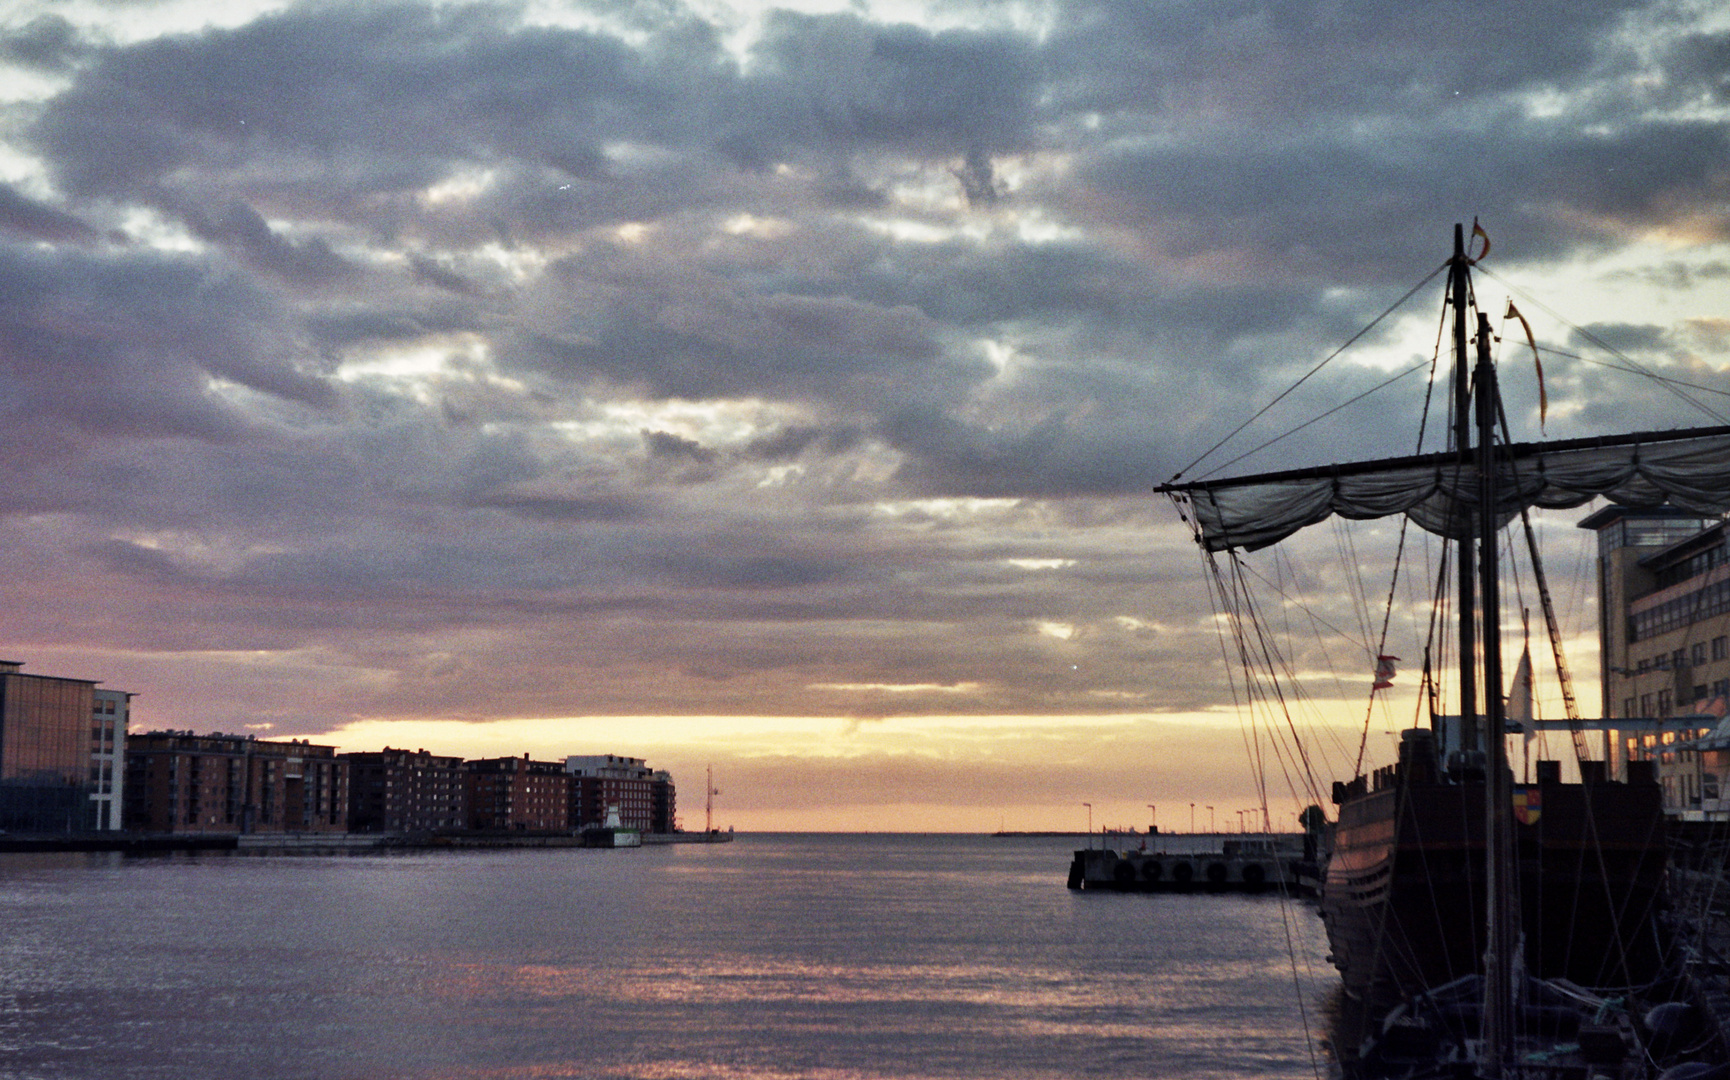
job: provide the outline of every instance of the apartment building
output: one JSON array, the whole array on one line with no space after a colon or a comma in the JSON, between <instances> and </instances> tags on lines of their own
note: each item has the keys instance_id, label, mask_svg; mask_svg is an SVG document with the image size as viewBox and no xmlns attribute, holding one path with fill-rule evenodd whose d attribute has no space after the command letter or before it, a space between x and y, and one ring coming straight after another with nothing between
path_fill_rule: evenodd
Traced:
<instances>
[{"instance_id":1,"label":"apartment building","mask_svg":"<svg viewBox=\"0 0 1730 1080\"><path fill-rule=\"evenodd\" d=\"M572 829L569 808L571 780L559 762L532 761L526 753L522 758L510 757L467 761L464 766L468 808L468 826L476 830L502 831L566 832Z\"/></svg>"},{"instance_id":2,"label":"apartment building","mask_svg":"<svg viewBox=\"0 0 1730 1080\"><path fill-rule=\"evenodd\" d=\"M573 827L582 828L604 824L609 808L617 808L623 827L653 833L674 831L676 820L676 792L670 773L648 769L644 759L608 754L568 756L563 766L572 779L570 812Z\"/></svg>"},{"instance_id":3,"label":"apartment building","mask_svg":"<svg viewBox=\"0 0 1730 1080\"><path fill-rule=\"evenodd\" d=\"M408 833L456 830L468 827L469 812L466 774L463 758L431 754L423 749L412 751L387 747L378 752L359 752L342 755L350 767L349 794L349 825L350 831Z\"/></svg>"},{"instance_id":4,"label":"apartment building","mask_svg":"<svg viewBox=\"0 0 1730 1080\"><path fill-rule=\"evenodd\" d=\"M128 829L158 833L340 833L348 831L349 767L332 746L313 745L303 740L272 741L218 733L198 735L190 731L154 731L130 737L126 751L124 822Z\"/></svg>"}]
</instances>

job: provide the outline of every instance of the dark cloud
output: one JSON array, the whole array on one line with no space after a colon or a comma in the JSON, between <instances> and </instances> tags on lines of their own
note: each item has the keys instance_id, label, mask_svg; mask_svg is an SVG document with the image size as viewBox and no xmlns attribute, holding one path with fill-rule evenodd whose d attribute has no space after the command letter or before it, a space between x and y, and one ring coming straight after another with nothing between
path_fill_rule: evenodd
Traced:
<instances>
[{"instance_id":1,"label":"dark cloud","mask_svg":"<svg viewBox=\"0 0 1730 1080\"><path fill-rule=\"evenodd\" d=\"M845 424L831 428L803 425L786 426L767 434L755 437L745 446L743 454L747 459L772 462L792 460L813 449L825 455L842 454L859 446L865 434L855 426Z\"/></svg>"},{"instance_id":2,"label":"dark cloud","mask_svg":"<svg viewBox=\"0 0 1730 1080\"><path fill-rule=\"evenodd\" d=\"M1575 344L1591 344L1609 348L1621 352L1651 353L1668 347L1668 334L1664 328L1652 325L1606 324L1593 324L1576 330L1573 339Z\"/></svg>"},{"instance_id":3,"label":"dark cloud","mask_svg":"<svg viewBox=\"0 0 1730 1080\"><path fill-rule=\"evenodd\" d=\"M0 60L28 68L49 72L67 71L88 49L74 24L56 14L41 14L20 28L0 33Z\"/></svg>"},{"instance_id":4,"label":"dark cloud","mask_svg":"<svg viewBox=\"0 0 1730 1080\"><path fill-rule=\"evenodd\" d=\"M772 139L813 147L886 145L911 147L938 158L1024 148L1029 137L1039 73L1038 54L1026 41L1007 34L952 30L934 33L911 25L877 26L851 15L804 16L777 9L766 18L763 38L754 52L753 78L744 92L758 104L764 121L773 125Z\"/></svg>"},{"instance_id":5,"label":"dark cloud","mask_svg":"<svg viewBox=\"0 0 1730 1080\"><path fill-rule=\"evenodd\" d=\"M0 228L18 234L54 242L74 241L88 242L97 238L97 231L78 217L22 195L9 185L0 184Z\"/></svg>"},{"instance_id":6,"label":"dark cloud","mask_svg":"<svg viewBox=\"0 0 1730 1080\"><path fill-rule=\"evenodd\" d=\"M644 430L642 435L651 455L662 459L682 459L702 464L712 463L718 456L715 451L704 447L695 440L660 431Z\"/></svg>"},{"instance_id":7,"label":"dark cloud","mask_svg":"<svg viewBox=\"0 0 1730 1080\"><path fill-rule=\"evenodd\" d=\"M130 578L143 578L158 586L174 588L190 584L184 571L169 557L160 551L121 540L108 540L87 546L84 551L110 573Z\"/></svg>"},{"instance_id":8,"label":"dark cloud","mask_svg":"<svg viewBox=\"0 0 1730 1080\"><path fill-rule=\"evenodd\" d=\"M256 210L242 202L233 201L219 214L212 216L197 210L183 210L181 215L197 237L235 248L251 263L261 269L289 280L310 285L328 285L357 273L354 266L333 252L327 240L316 236L300 242L289 240L275 233Z\"/></svg>"},{"instance_id":9,"label":"dark cloud","mask_svg":"<svg viewBox=\"0 0 1730 1080\"><path fill-rule=\"evenodd\" d=\"M366 341L407 341L424 337L442 328L428 323L420 315L366 307L357 309L330 309L310 315L306 321L307 329L319 338L334 345L345 345Z\"/></svg>"},{"instance_id":10,"label":"dark cloud","mask_svg":"<svg viewBox=\"0 0 1730 1080\"><path fill-rule=\"evenodd\" d=\"M599 282L608 295L603 305L574 311L566 333L537 335L522 342L521 361L564 378L602 377L657 397L694 399L769 396L811 400L842 399L862 408L909 393L953 395L984 372L973 358L946 354L935 337L936 325L919 310L908 307L885 308L851 298L749 293L702 287L655 294L645 289L614 288L611 282ZM677 285L677 275L662 282Z\"/></svg>"},{"instance_id":11,"label":"dark cloud","mask_svg":"<svg viewBox=\"0 0 1730 1080\"><path fill-rule=\"evenodd\" d=\"M1338 3L1315 0L1217 5L1205 3L1139 4L1122 0L1076 0L1063 5L1048 52L1066 79L1058 83L1077 109L1213 115L1271 125L1284 121L1302 126L1348 114L1355 117L1397 115L1442 122L1461 102L1581 81L1599 64L1620 60L1610 36L1641 3L1637 0L1586 7L1555 0L1513 8L1486 0L1393 7L1372 0Z\"/></svg>"},{"instance_id":12,"label":"dark cloud","mask_svg":"<svg viewBox=\"0 0 1730 1080\"><path fill-rule=\"evenodd\" d=\"M644 508L638 501L625 496L609 494L592 497L566 497L504 494L489 495L477 501L477 505L496 508L539 522L565 523L630 520L644 517Z\"/></svg>"},{"instance_id":13,"label":"dark cloud","mask_svg":"<svg viewBox=\"0 0 1730 1080\"><path fill-rule=\"evenodd\" d=\"M556 163L561 168L599 160L595 139L651 138L667 114L665 96L645 79L638 56L618 40L581 32L521 27L504 10L474 7L433 10L415 4L295 7L233 29L167 37L99 50L70 88L50 101L32 127L32 141L51 163L62 189L75 196L141 200L186 217L194 231L233 243L275 271L325 278L341 265L318 235L288 243L257 220L286 213L353 222L365 229L414 227L420 214L411 194L468 166L512 161Z\"/></svg>"},{"instance_id":14,"label":"dark cloud","mask_svg":"<svg viewBox=\"0 0 1730 1080\"><path fill-rule=\"evenodd\" d=\"M45 251L0 246L0 281L9 300L0 313L0 363L7 376L10 411L34 424L52 421L74 431L150 436L184 436L221 441L238 437L256 423L242 409L211 392L208 380L215 376L300 405L330 409L338 397L329 382L297 365L285 312L248 283L193 260L140 251L111 255Z\"/></svg>"},{"instance_id":15,"label":"dark cloud","mask_svg":"<svg viewBox=\"0 0 1730 1080\"><path fill-rule=\"evenodd\" d=\"M1686 102L1695 94L1703 93L1719 105L1730 101L1730 33L1696 33L1685 35L1672 46L1665 65L1677 100Z\"/></svg>"},{"instance_id":16,"label":"dark cloud","mask_svg":"<svg viewBox=\"0 0 1730 1080\"><path fill-rule=\"evenodd\" d=\"M410 261L414 276L417 280L460 295L473 295L479 292L478 285L460 274L447 268L434 259L417 254L410 257Z\"/></svg>"},{"instance_id":17,"label":"dark cloud","mask_svg":"<svg viewBox=\"0 0 1730 1080\"><path fill-rule=\"evenodd\" d=\"M829 556L807 556L769 551L764 553L722 557L689 556L666 561L662 566L672 578L685 584L706 587L756 589L781 589L832 583L857 576L858 568Z\"/></svg>"}]
</instances>

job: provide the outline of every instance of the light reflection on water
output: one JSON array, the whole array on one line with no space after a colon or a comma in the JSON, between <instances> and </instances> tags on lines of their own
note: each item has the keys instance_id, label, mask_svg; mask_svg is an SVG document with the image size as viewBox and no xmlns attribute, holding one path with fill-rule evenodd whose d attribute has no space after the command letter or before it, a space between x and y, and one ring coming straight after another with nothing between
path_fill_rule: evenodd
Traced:
<instances>
[{"instance_id":1,"label":"light reflection on water","mask_svg":"<svg viewBox=\"0 0 1730 1080\"><path fill-rule=\"evenodd\" d=\"M1271 898L1074 894L1063 888L1071 840L1040 838L864 836L741 836L734 844L623 851L523 851L316 858L0 856L0 1076L32 1078L400 1077L406 1080L533 1080L572 1077L868 1080L1314 1076L1297 987L1316 1026L1318 1000L1334 986L1314 911ZM1299 944L1295 975L1287 934Z\"/></svg>"}]
</instances>

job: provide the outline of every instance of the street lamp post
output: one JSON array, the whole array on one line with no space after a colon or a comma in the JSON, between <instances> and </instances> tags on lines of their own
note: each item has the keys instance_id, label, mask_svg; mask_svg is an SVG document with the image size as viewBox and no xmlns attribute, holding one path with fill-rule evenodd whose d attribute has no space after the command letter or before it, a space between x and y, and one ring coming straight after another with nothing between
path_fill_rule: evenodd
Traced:
<instances>
[{"instance_id":1,"label":"street lamp post","mask_svg":"<svg viewBox=\"0 0 1730 1080\"><path fill-rule=\"evenodd\" d=\"M1087 832L1089 839L1089 846L1091 849L1092 843L1092 805L1089 801L1081 803L1087 810Z\"/></svg>"},{"instance_id":2,"label":"street lamp post","mask_svg":"<svg viewBox=\"0 0 1730 1080\"><path fill-rule=\"evenodd\" d=\"M1155 804L1147 804L1150 814L1150 834L1157 832L1157 813Z\"/></svg>"},{"instance_id":3,"label":"street lamp post","mask_svg":"<svg viewBox=\"0 0 1730 1080\"><path fill-rule=\"evenodd\" d=\"M1205 807L1209 813L1210 834L1214 833L1216 830L1215 826L1214 807L1215 806L1209 805Z\"/></svg>"},{"instance_id":4,"label":"street lamp post","mask_svg":"<svg viewBox=\"0 0 1730 1080\"><path fill-rule=\"evenodd\" d=\"M1195 803L1191 802L1189 805L1190 813L1190 833L1194 835L1195 829Z\"/></svg>"}]
</instances>

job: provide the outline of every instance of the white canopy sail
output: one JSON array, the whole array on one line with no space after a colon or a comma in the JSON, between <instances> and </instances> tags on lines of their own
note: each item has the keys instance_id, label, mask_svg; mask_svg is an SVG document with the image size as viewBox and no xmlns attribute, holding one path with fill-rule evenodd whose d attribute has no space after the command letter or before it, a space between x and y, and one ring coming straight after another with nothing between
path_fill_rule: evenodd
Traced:
<instances>
[{"instance_id":1,"label":"white canopy sail","mask_svg":"<svg viewBox=\"0 0 1730 1080\"><path fill-rule=\"evenodd\" d=\"M1453 538L1475 528L1479 488L1477 466L1461 463L1457 454L1440 453L1219 480L1164 485L1156 490L1189 498L1207 550L1260 549L1335 514L1356 520L1404 513L1424 530ZM1699 513L1718 514L1730 510L1730 426L1498 447L1498 516L1503 522L1526 507L1570 508L1600 496L1631 507L1671 505Z\"/></svg>"}]
</instances>

